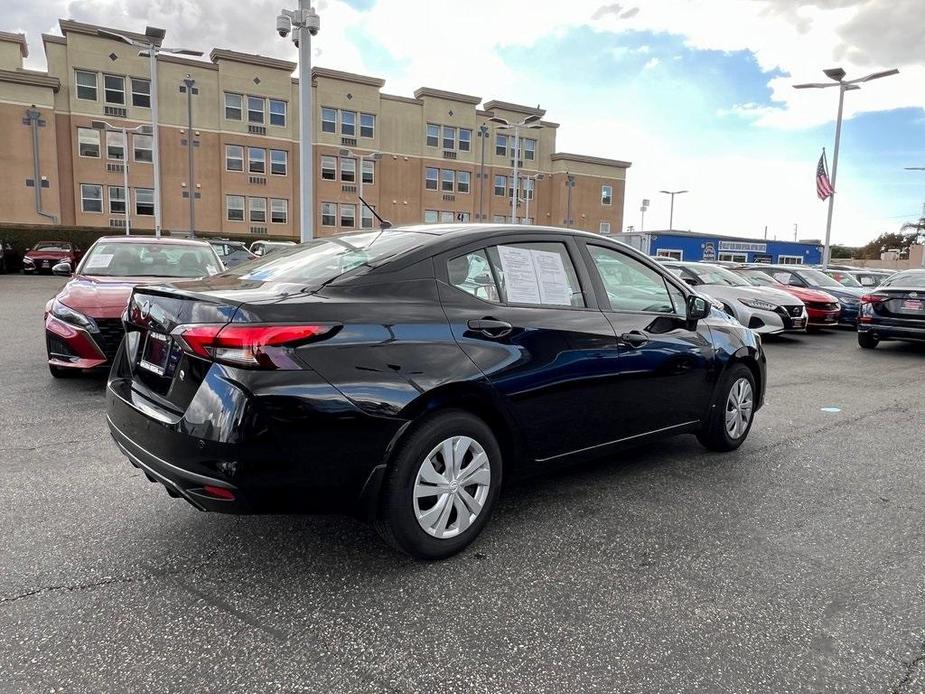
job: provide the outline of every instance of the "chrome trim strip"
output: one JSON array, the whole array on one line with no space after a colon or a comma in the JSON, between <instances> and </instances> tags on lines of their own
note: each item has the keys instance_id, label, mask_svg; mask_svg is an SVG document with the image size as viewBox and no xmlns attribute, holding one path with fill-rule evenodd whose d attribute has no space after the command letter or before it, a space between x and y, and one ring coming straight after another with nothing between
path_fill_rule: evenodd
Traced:
<instances>
[{"instance_id":1,"label":"chrome trim strip","mask_svg":"<svg viewBox=\"0 0 925 694\"><path fill-rule=\"evenodd\" d=\"M662 432L685 427L700 423L700 420L692 420L690 421L654 430L591 446L559 454L545 458L539 458L536 462L544 462L601 448Z\"/></svg>"}]
</instances>

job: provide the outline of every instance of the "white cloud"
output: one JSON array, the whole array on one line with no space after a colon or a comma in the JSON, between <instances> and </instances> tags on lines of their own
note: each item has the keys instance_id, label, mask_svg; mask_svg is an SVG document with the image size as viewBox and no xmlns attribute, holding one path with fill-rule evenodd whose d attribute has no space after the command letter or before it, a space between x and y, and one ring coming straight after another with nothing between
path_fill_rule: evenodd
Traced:
<instances>
[{"instance_id":1,"label":"white cloud","mask_svg":"<svg viewBox=\"0 0 925 694\"><path fill-rule=\"evenodd\" d=\"M658 66L661 62L658 57L653 57L646 61L643 67L643 69L647 70L652 69Z\"/></svg>"}]
</instances>

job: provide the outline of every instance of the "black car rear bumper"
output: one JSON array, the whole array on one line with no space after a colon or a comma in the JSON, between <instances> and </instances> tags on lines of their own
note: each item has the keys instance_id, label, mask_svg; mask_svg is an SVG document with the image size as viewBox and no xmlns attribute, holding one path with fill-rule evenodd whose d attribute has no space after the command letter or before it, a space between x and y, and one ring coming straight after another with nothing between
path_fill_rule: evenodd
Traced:
<instances>
[{"instance_id":1,"label":"black car rear bumper","mask_svg":"<svg viewBox=\"0 0 925 694\"><path fill-rule=\"evenodd\" d=\"M925 341L925 325L918 327L913 327L886 325L876 323L860 322L857 327L859 333L863 333L870 334L880 340L894 340Z\"/></svg>"}]
</instances>

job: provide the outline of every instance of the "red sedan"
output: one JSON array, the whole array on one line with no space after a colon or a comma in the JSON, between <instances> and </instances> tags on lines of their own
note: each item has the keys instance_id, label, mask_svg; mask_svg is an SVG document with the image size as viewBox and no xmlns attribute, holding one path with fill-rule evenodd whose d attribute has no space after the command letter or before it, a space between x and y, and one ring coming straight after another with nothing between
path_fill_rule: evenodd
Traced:
<instances>
[{"instance_id":1,"label":"red sedan","mask_svg":"<svg viewBox=\"0 0 925 694\"><path fill-rule=\"evenodd\" d=\"M107 365L115 354L123 336L122 317L134 286L182 278L195 278L215 274L225 268L212 248L207 242L179 239L122 236L101 238L89 249L70 280L46 306L44 315L49 369L53 377L69 376L83 370Z\"/></svg>"},{"instance_id":2,"label":"red sedan","mask_svg":"<svg viewBox=\"0 0 925 694\"><path fill-rule=\"evenodd\" d=\"M73 268L80 261L82 252L71 243L63 241L40 241L24 254L22 261L22 272L27 273L33 273L37 274L41 272L51 274L53 267L62 262L69 262Z\"/></svg>"},{"instance_id":3,"label":"red sedan","mask_svg":"<svg viewBox=\"0 0 925 694\"><path fill-rule=\"evenodd\" d=\"M747 268L731 268L735 272L754 285L768 287L787 292L803 301L806 307L808 318L807 326L809 330L830 326L837 326L841 310L839 300L830 294L819 290L792 286L779 282L771 276L759 270Z\"/></svg>"}]
</instances>

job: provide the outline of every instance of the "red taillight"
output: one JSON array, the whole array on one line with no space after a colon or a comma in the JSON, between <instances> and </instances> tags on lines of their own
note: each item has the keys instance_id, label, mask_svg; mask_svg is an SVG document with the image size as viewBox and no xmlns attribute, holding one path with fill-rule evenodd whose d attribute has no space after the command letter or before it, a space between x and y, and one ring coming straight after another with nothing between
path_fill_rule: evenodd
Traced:
<instances>
[{"instance_id":1,"label":"red taillight","mask_svg":"<svg viewBox=\"0 0 925 694\"><path fill-rule=\"evenodd\" d=\"M224 500L233 501L235 500L235 494L229 489L211 485L206 485L201 489L204 493L215 498Z\"/></svg>"},{"instance_id":2,"label":"red taillight","mask_svg":"<svg viewBox=\"0 0 925 694\"><path fill-rule=\"evenodd\" d=\"M860 299L860 303L873 304L877 304L882 303L890 298L889 296L876 294L869 294L861 297Z\"/></svg>"},{"instance_id":3,"label":"red taillight","mask_svg":"<svg viewBox=\"0 0 925 694\"><path fill-rule=\"evenodd\" d=\"M291 346L322 336L332 331L335 326L314 324L304 325L259 325L237 324L199 324L195 325L180 326L174 330L173 335L187 352L199 357L240 366L271 369L286 368L297 368L280 348Z\"/></svg>"}]
</instances>

